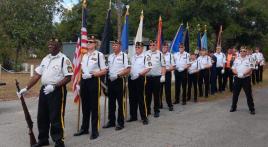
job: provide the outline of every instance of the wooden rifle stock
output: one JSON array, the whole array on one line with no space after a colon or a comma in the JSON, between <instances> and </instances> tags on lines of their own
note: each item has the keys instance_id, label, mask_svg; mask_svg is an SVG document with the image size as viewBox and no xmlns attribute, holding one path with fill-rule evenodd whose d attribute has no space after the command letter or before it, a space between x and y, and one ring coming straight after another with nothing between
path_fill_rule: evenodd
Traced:
<instances>
[{"instance_id":1,"label":"wooden rifle stock","mask_svg":"<svg viewBox=\"0 0 268 147\"><path fill-rule=\"evenodd\" d=\"M35 144L36 144L36 139L33 132L33 122L31 118L31 116L29 112L23 96L22 94L20 98L23 109L25 115L25 119L27 123L29 129L30 143L31 146ZM19 82L16 80L15 79L16 83L17 90L18 92L20 91Z\"/></svg>"}]
</instances>

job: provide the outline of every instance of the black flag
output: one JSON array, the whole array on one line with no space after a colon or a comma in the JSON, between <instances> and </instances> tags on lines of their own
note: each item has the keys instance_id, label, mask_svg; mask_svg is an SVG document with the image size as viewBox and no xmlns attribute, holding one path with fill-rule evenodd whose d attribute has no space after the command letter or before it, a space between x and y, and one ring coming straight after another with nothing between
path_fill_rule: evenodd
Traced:
<instances>
[{"instance_id":1,"label":"black flag","mask_svg":"<svg viewBox=\"0 0 268 147\"><path fill-rule=\"evenodd\" d=\"M107 16L104 28L104 31L102 35L102 39L101 46L99 51L103 53L105 55L109 54L110 52L110 40L112 39L111 36L112 38L112 33L111 18L111 9L108 9Z\"/></svg>"}]
</instances>

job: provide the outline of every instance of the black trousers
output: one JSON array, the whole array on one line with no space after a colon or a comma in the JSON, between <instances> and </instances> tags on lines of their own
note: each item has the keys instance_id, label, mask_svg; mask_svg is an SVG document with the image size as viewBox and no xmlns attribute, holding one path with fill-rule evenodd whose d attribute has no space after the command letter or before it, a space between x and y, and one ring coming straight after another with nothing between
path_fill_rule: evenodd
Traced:
<instances>
[{"instance_id":1,"label":"black trousers","mask_svg":"<svg viewBox=\"0 0 268 147\"><path fill-rule=\"evenodd\" d=\"M100 94L101 90L100 85L100 78L98 78L94 77L94 78L84 80L83 78L81 81L81 86L80 93L82 105L82 110L83 116L81 129L88 130L89 130L89 125L90 115L91 117L91 125L92 133L97 133L100 126Z\"/></svg>"},{"instance_id":2,"label":"black trousers","mask_svg":"<svg viewBox=\"0 0 268 147\"><path fill-rule=\"evenodd\" d=\"M137 119L137 111L139 106L139 110L142 121L143 120L147 119L147 112L145 96L145 90L144 92L146 80L145 77L141 77L140 75L140 77L134 80L128 79L129 97L130 113L130 117L133 119Z\"/></svg>"},{"instance_id":3,"label":"black trousers","mask_svg":"<svg viewBox=\"0 0 268 147\"><path fill-rule=\"evenodd\" d=\"M255 66L259 68L257 70L256 68L255 74L256 78L256 82L259 83L260 82L262 77L261 77L263 70L263 66L260 66L259 64Z\"/></svg>"},{"instance_id":4,"label":"black trousers","mask_svg":"<svg viewBox=\"0 0 268 147\"><path fill-rule=\"evenodd\" d=\"M192 74L188 74L188 88L187 92L188 90L187 95L188 100L192 99L191 98L191 92L192 94L191 90L193 85L194 91L194 100L197 100L197 85L198 77L198 73L194 73Z\"/></svg>"},{"instance_id":5,"label":"black trousers","mask_svg":"<svg viewBox=\"0 0 268 147\"><path fill-rule=\"evenodd\" d=\"M259 81L262 82L263 80L263 66L261 64L259 67Z\"/></svg>"},{"instance_id":6,"label":"black trousers","mask_svg":"<svg viewBox=\"0 0 268 147\"><path fill-rule=\"evenodd\" d=\"M198 83L199 91L199 96L202 97L203 97L203 82L205 85L205 97L208 97L209 87L209 80L210 74L209 69L202 69L204 70L200 70L199 75Z\"/></svg>"},{"instance_id":7,"label":"black trousers","mask_svg":"<svg viewBox=\"0 0 268 147\"><path fill-rule=\"evenodd\" d=\"M41 142L42 141L48 140L49 136L49 127L50 129L50 133L51 137L54 142L63 142L64 136L64 115L65 111L66 97L67 91L65 86L59 87L58 87L52 92L47 95L45 95L43 91L45 87L46 86L42 86L40 91L38 107L37 123L39 132L38 138Z\"/></svg>"},{"instance_id":8,"label":"black trousers","mask_svg":"<svg viewBox=\"0 0 268 147\"><path fill-rule=\"evenodd\" d=\"M251 77L253 85L257 84L255 83L257 82L258 84L257 75L257 71L259 70L256 69L254 69L253 68Z\"/></svg>"},{"instance_id":9,"label":"black trousers","mask_svg":"<svg viewBox=\"0 0 268 147\"><path fill-rule=\"evenodd\" d=\"M236 109L237 107L238 98L241 90L243 88L244 91L246 95L247 101L248 106L250 111L256 110L254 108L253 96L252 95L251 79L250 77L242 78L235 77L234 80L233 98L232 104L232 108Z\"/></svg>"},{"instance_id":10,"label":"black trousers","mask_svg":"<svg viewBox=\"0 0 268 147\"><path fill-rule=\"evenodd\" d=\"M223 78L223 92L225 90L227 83L228 80L229 82L229 88L232 93L233 89L233 73L231 68L225 68L225 72Z\"/></svg>"},{"instance_id":11,"label":"black trousers","mask_svg":"<svg viewBox=\"0 0 268 147\"><path fill-rule=\"evenodd\" d=\"M108 92L109 102L108 106L109 110L108 115L109 123L114 124L115 124L116 118L115 111L116 113L116 100L118 105L118 110L117 121L118 125L123 126L124 126L124 93L125 83L124 78L119 78L114 81L110 82L112 81L108 80Z\"/></svg>"},{"instance_id":12,"label":"black trousers","mask_svg":"<svg viewBox=\"0 0 268 147\"><path fill-rule=\"evenodd\" d=\"M161 83L160 92L160 106L164 105L162 104L163 90L165 90L166 102L168 106L168 107L172 107L171 94L171 84L172 74L169 70L169 72L166 72L165 77L165 83Z\"/></svg>"},{"instance_id":13,"label":"black trousers","mask_svg":"<svg viewBox=\"0 0 268 147\"><path fill-rule=\"evenodd\" d=\"M155 77L148 76L147 78L147 82L145 88L146 97L146 101L147 111L149 115L151 112L151 108L152 94L154 98L154 110L155 114L156 112L158 113L160 112L159 108L159 104L160 96L159 98L160 91L159 93L160 89L160 77L162 76L153 76Z\"/></svg>"},{"instance_id":14,"label":"black trousers","mask_svg":"<svg viewBox=\"0 0 268 147\"><path fill-rule=\"evenodd\" d=\"M215 68L210 68L210 91L212 95L216 93L217 91L217 72L216 68L214 69Z\"/></svg>"},{"instance_id":15,"label":"black trousers","mask_svg":"<svg viewBox=\"0 0 268 147\"><path fill-rule=\"evenodd\" d=\"M218 92L222 92L223 90L223 81L222 83L223 78L223 74L221 72L223 68L221 67L216 67L216 71L217 75L218 87L217 85L218 89Z\"/></svg>"},{"instance_id":16,"label":"black trousers","mask_svg":"<svg viewBox=\"0 0 268 147\"><path fill-rule=\"evenodd\" d=\"M175 71L175 100L176 102L180 102L181 88L182 86L182 99L183 103L186 103L186 95L187 79L187 70L185 70L181 72L180 72L176 70Z\"/></svg>"}]
</instances>

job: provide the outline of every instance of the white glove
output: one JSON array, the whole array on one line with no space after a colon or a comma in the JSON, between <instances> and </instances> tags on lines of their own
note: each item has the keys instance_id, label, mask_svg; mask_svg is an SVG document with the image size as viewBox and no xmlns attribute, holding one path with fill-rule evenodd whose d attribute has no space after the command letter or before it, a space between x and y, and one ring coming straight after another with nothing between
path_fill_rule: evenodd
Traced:
<instances>
[{"instance_id":1,"label":"white glove","mask_svg":"<svg viewBox=\"0 0 268 147\"><path fill-rule=\"evenodd\" d=\"M82 78L84 79L88 79L92 78L92 74L84 74L86 73L82 74Z\"/></svg>"},{"instance_id":2,"label":"white glove","mask_svg":"<svg viewBox=\"0 0 268 147\"><path fill-rule=\"evenodd\" d=\"M165 76L162 75L160 79L160 83L164 83L165 81Z\"/></svg>"},{"instance_id":3,"label":"white glove","mask_svg":"<svg viewBox=\"0 0 268 147\"><path fill-rule=\"evenodd\" d=\"M139 74L132 74L131 76L131 80L134 80L138 78L139 76Z\"/></svg>"},{"instance_id":4,"label":"white glove","mask_svg":"<svg viewBox=\"0 0 268 147\"><path fill-rule=\"evenodd\" d=\"M258 66L256 66L256 70L258 70Z\"/></svg>"},{"instance_id":5,"label":"white glove","mask_svg":"<svg viewBox=\"0 0 268 147\"><path fill-rule=\"evenodd\" d=\"M76 85L76 91L80 91L80 85Z\"/></svg>"},{"instance_id":6,"label":"white glove","mask_svg":"<svg viewBox=\"0 0 268 147\"><path fill-rule=\"evenodd\" d=\"M22 95L23 95L28 91L27 88L28 87L26 87L22 89L18 92L16 92L19 99L20 99Z\"/></svg>"},{"instance_id":7,"label":"white glove","mask_svg":"<svg viewBox=\"0 0 268 147\"><path fill-rule=\"evenodd\" d=\"M109 77L112 82L116 80L118 77L117 75L110 75L110 77Z\"/></svg>"},{"instance_id":8,"label":"white glove","mask_svg":"<svg viewBox=\"0 0 268 147\"><path fill-rule=\"evenodd\" d=\"M244 74L240 72L240 73L237 74L238 78L243 78Z\"/></svg>"},{"instance_id":9,"label":"white glove","mask_svg":"<svg viewBox=\"0 0 268 147\"><path fill-rule=\"evenodd\" d=\"M225 70L223 69L222 68L221 73L224 74Z\"/></svg>"},{"instance_id":10,"label":"white glove","mask_svg":"<svg viewBox=\"0 0 268 147\"><path fill-rule=\"evenodd\" d=\"M55 87L52 85L48 85L44 88L43 92L44 90L45 95L46 95L54 91Z\"/></svg>"}]
</instances>

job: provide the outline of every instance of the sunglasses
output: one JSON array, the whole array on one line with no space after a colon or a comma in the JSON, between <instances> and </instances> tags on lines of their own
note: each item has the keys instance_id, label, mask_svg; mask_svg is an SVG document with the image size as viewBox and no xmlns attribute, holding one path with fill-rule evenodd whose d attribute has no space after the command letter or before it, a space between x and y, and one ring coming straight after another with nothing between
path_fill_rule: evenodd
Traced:
<instances>
[{"instance_id":1,"label":"sunglasses","mask_svg":"<svg viewBox=\"0 0 268 147\"><path fill-rule=\"evenodd\" d=\"M135 48L141 48L141 46L135 46Z\"/></svg>"},{"instance_id":2,"label":"sunglasses","mask_svg":"<svg viewBox=\"0 0 268 147\"><path fill-rule=\"evenodd\" d=\"M87 43L91 44L95 43L95 41L90 41Z\"/></svg>"}]
</instances>

